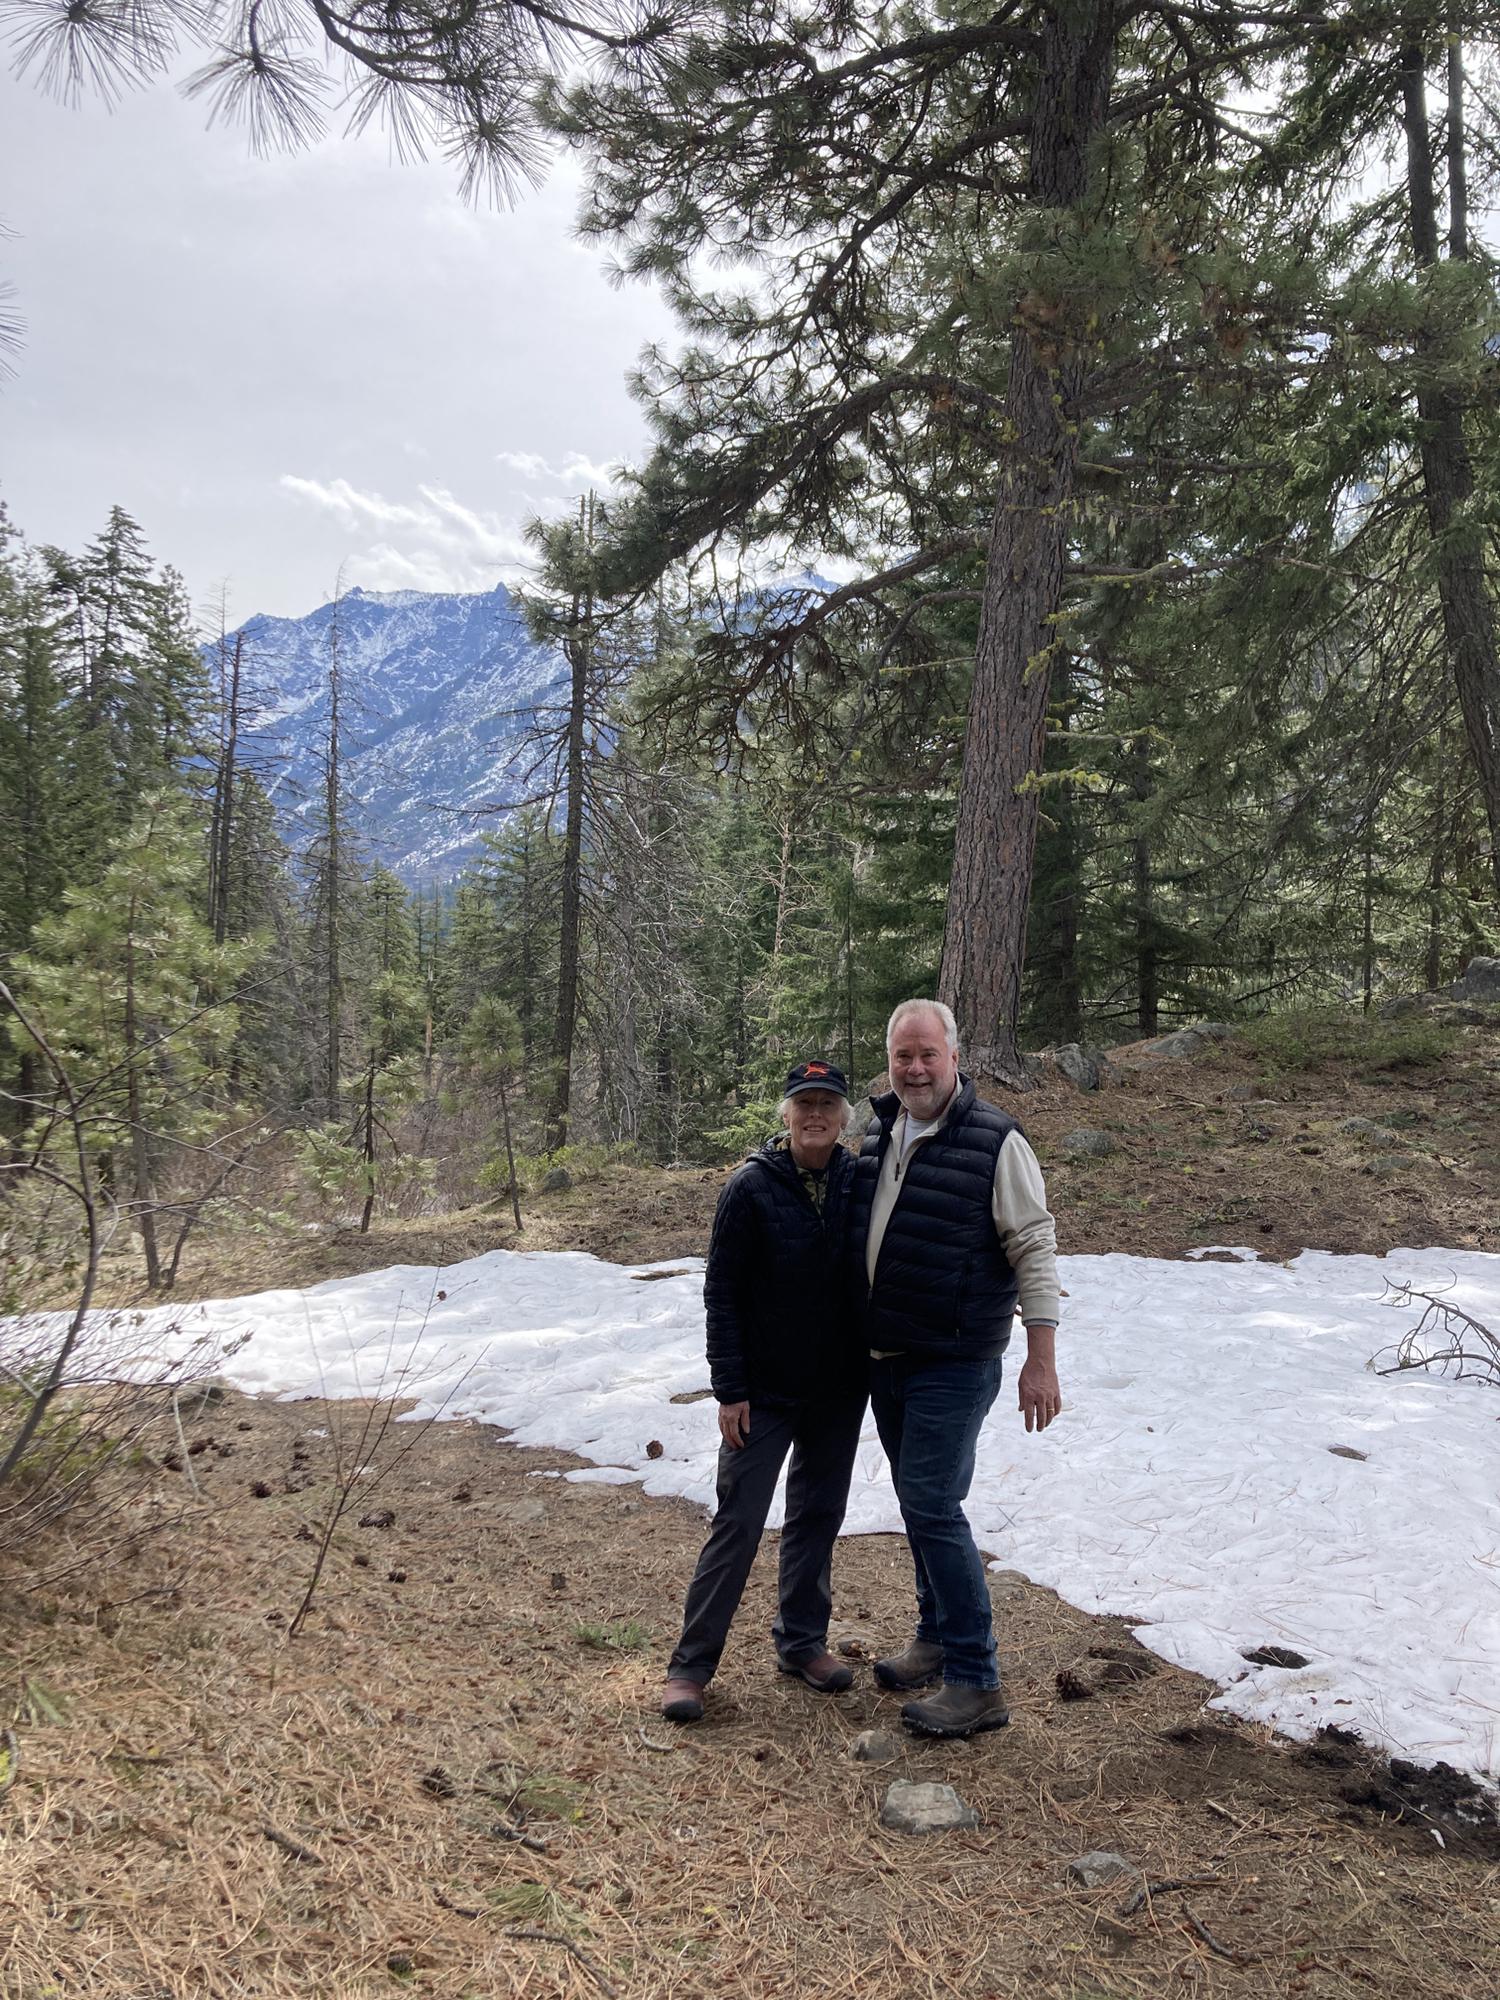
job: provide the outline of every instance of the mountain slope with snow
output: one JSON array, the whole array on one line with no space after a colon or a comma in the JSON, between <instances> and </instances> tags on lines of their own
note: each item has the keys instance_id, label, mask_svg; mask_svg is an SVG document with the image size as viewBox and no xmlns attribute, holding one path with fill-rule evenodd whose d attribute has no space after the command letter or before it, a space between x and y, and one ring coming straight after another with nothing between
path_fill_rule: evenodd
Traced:
<instances>
[{"instance_id":1,"label":"mountain slope with snow","mask_svg":"<svg viewBox=\"0 0 1500 2000\"><path fill-rule=\"evenodd\" d=\"M537 708L556 697L565 669L558 653L531 640L519 605L503 584L486 593L367 592L357 588L299 619L254 616L241 627L243 677L259 694L246 754L263 762L291 844L304 845L319 821L328 720L328 682L335 616L343 691L344 786L349 815L369 854L414 885L450 880L476 852L483 832L497 823L492 809L517 800L529 755L525 736ZM218 645L205 649L211 671L217 667Z\"/></svg>"}]
</instances>

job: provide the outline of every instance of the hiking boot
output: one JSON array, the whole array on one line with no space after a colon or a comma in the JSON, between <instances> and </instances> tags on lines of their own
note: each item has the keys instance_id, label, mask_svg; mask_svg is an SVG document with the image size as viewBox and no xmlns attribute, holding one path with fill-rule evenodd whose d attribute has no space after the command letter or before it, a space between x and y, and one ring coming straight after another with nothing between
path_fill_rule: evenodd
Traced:
<instances>
[{"instance_id":1,"label":"hiking boot","mask_svg":"<svg viewBox=\"0 0 1500 2000\"><path fill-rule=\"evenodd\" d=\"M937 1643L914 1640L901 1654L875 1661L874 1674L879 1685L892 1690L911 1690L927 1686L941 1677L943 1665L943 1650Z\"/></svg>"},{"instance_id":2,"label":"hiking boot","mask_svg":"<svg viewBox=\"0 0 1500 2000\"><path fill-rule=\"evenodd\" d=\"M852 1686L854 1677L851 1669L830 1652L825 1650L795 1663L779 1659L779 1672L796 1677L818 1692L831 1693L842 1692Z\"/></svg>"},{"instance_id":3,"label":"hiking boot","mask_svg":"<svg viewBox=\"0 0 1500 2000\"><path fill-rule=\"evenodd\" d=\"M684 1678L669 1678L662 1688L661 1713L664 1719L676 1723L689 1723L699 1721L703 1715L702 1685Z\"/></svg>"},{"instance_id":4,"label":"hiking boot","mask_svg":"<svg viewBox=\"0 0 1500 2000\"><path fill-rule=\"evenodd\" d=\"M1002 1691L947 1683L938 1694L925 1700L906 1704L901 1711L902 1721L908 1729L917 1734L942 1738L962 1738L1008 1724L1009 1714Z\"/></svg>"}]
</instances>

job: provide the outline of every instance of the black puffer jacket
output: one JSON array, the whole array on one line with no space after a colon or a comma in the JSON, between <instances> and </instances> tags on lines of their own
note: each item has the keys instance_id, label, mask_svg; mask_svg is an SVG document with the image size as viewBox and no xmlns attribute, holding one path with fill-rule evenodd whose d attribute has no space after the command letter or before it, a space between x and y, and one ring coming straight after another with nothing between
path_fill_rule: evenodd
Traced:
<instances>
[{"instance_id":1,"label":"black puffer jacket","mask_svg":"<svg viewBox=\"0 0 1500 2000\"><path fill-rule=\"evenodd\" d=\"M802 1184L786 1142L773 1140L736 1170L721 1194L712 1230L705 1280L707 1352L713 1392L720 1403L788 1404L862 1389L866 1370L865 1352L857 1341L848 1290L846 1234L854 1159L842 1146L833 1152L821 1216Z\"/></svg>"}]
</instances>

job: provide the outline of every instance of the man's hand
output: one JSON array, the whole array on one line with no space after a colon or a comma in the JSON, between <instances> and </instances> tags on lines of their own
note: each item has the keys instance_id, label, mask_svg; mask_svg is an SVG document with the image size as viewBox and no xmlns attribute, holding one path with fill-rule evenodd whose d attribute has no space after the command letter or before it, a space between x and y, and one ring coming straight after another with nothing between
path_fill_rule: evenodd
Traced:
<instances>
[{"instance_id":1,"label":"man's hand","mask_svg":"<svg viewBox=\"0 0 1500 2000\"><path fill-rule=\"evenodd\" d=\"M1061 1413L1062 1401L1055 1360L1055 1328L1041 1323L1027 1327L1028 1356L1019 1374L1018 1401L1027 1432L1044 1430Z\"/></svg>"},{"instance_id":2,"label":"man's hand","mask_svg":"<svg viewBox=\"0 0 1500 2000\"><path fill-rule=\"evenodd\" d=\"M736 1403L719 1405L718 1414L719 1427L723 1441L732 1450L741 1450L748 1439L750 1423L750 1405L748 1400Z\"/></svg>"}]
</instances>

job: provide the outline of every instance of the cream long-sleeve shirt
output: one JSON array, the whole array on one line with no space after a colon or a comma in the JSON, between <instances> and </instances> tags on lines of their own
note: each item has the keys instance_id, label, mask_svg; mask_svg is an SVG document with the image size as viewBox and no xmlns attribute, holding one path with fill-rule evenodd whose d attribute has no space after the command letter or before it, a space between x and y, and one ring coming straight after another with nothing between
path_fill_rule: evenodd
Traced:
<instances>
[{"instance_id":1,"label":"cream long-sleeve shirt","mask_svg":"<svg viewBox=\"0 0 1500 2000\"><path fill-rule=\"evenodd\" d=\"M1060 1314L1060 1285L1057 1271L1055 1222L1047 1206L1043 1177L1037 1157L1022 1133L1014 1130L1005 1138L997 1157L991 1204L995 1228L1018 1281L1021 1318L1026 1325L1057 1325ZM900 1173L912 1149L946 1121L953 1099L935 1119L924 1122L912 1120L904 1109L898 1113L873 1197L866 1251L867 1280L873 1285L880 1246L900 1190Z\"/></svg>"}]
</instances>

